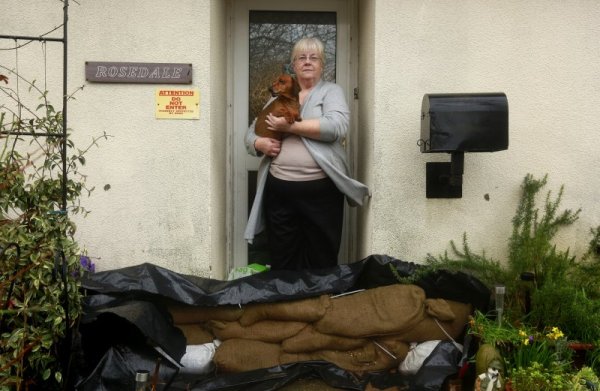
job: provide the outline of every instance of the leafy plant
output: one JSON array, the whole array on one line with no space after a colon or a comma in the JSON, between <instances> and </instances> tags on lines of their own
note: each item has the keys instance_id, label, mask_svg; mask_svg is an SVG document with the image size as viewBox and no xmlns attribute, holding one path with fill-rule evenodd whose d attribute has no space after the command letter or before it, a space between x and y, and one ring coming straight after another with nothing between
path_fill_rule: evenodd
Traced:
<instances>
[{"instance_id":1,"label":"leafy plant","mask_svg":"<svg viewBox=\"0 0 600 391\"><path fill-rule=\"evenodd\" d=\"M477 310L469 322L469 333L478 337L482 344L490 344L496 347L503 357L505 368L510 372L516 369L529 367L535 362L547 367L552 366L560 367L566 370L570 366L572 353L567 346L567 339L561 330L557 327L552 327L548 330L542 331L523 324L517 327L509 323L500 324Z\"/></svg>"},{"instance_id":2,"label":"leafy plant","mask_svg":"<svg viewBox=\"0 0 600 391\"><path fill-rule=\"evenodd\" d=\"M566 374L562 369L554 366L546 367L539 363L535 362L527 367L521 367L512 372L511 377L511 385L513 390L518 391L538 391L542 390L549 391L573 391L570 375Z\"/></svg>"},{"instance_id":3,"label":"leafy plant","mask_svg":"<svg viewBox=\"0 0 600 391\"><path fill-rule=\"evenodd\" d=\"M600 285L597 283L600 279L600 226L598 226L589 230L592 237L590 241L586 252L577 266L579 266L573 271L572 279L579 282L579 287L586 292L586 294L590 299L600 300Z\"/></svg>"},{"instance_id":4,"label":"leafy plant","mask_svg":"<svg viewBox=\"0 0 600 391\"><path fill-rule=\"evenodd\" d=\"M584 260L589 260L597 262L600 262L600 226L590 229L590 233L592 234L592 238L589 243L587 252L584 256Z\"/></svg>"},{"instance_id":5,"label":"leafy plant","mask_svg":"<svg viewBox=\"0 0 600 391\"><path fill-rule=\"evenodd\" d=\"M547 182L547 175L539 180L527 174L521 185L522 194L512 222L513 228L509 243L509 256L507 262L503 264L472 252L468 245L466 232L463 237L462 250L451 240L453 258L446 254L436 257L428 255L426 262L433 269L442 268L470 273L478 278L490 288L497 284L505 284L504 315L514 322L524 322L541 329L550 325L556 325L562 329L572 338L589 342L600 340L600 289L597 282L600 277L600 261L596 255L600 239L600 227L592 231L593 237L587 254L579 261L566 250L558 250L552 241L561 228L571 225L579 218L580 210L560 209L564 187L553 198L551 190L547 192L542 210L538 208L536 201Z\"/></svg>"},{"instance_id":6,"label":"leafy plant","mask_svg":"<svg viewBox=\"0 0 600 391\"><path fill-rule=\"evenodd\" d=\"M572 391L585 391L590 390L597 389L600 384L600 380L592 368L583 366L571 379L572 387Z\"/></svg>"},{"instance_id":7,"label":"leafy plant","mask_svg":"<svg viewBox=\"0 0 600 391\"><path fill-rule=\"evenodd\" d=\"M454 241L450 241L452 252L456 258L450 258L447 251L442 255L436 257L428 253L426 258L427 270L430 271L439 269L443 269L453 271L460 271L467 272L477 278L489 287L493 287L495 283L509 280L509 275L507 270L497 261L487 258L485 253L480 255L472 252L468 244L466 232L464 233L462 243L462 252Z\"/></svg>"},{"instance_id":8,"label":"leafy plant","mask_svg":"<svg viewBox=\"0 0 600 391\"><path fill-rule=\"evenodd\" d=\"M600 341L600 300L589 298L584 288L576 285L576 281L567 280L560 281L548 281L533 293L532 302L532 309L529 315L529 323L540 325L547 324L551 321L559 325L569 337L575 340L589 342Z\"/></svg>"},{"instance_id":9,"label":"leafy plant","mask_svg":"<svg viewBox=\"0 0 600 391\"><path fill-rule=\"evenodd\" d=\"M536 198L539 192L547 184L547 175L540 180L535 179L528 173L522 184L522 195L515 215L512 221L513 225L513 232L509 242L509 269L515 275L528 271L533 272L536 278L536 283L543 283L544 279L551 278L564 271L571 259L564 253L557 251L552 241L560 228L570 225L577 220L580 213L580 209L574 212L569 209L559 212L559 208L564 189L562 185L556 198L552 201L550 190L546 196L544 212L540 217L539 210L536 206Z\"/></svg>"},{"instance_id":10,"label":"leafy plant","mask_svg":"<svg viewBox=\"0 0 600 391\"><path fill-rule=\"evenodd\" d=\"M600 382L597 376L592 369L588 367L584 367L575 373L566 371L562 368L553 365L547 366L535 362L527 367L522 367L512 372L511 387L513 391L537 391L541 390L558 391L562 390L569 391L585 391L597 389Z\"/></svg>"},{"instance_id":11,"label":"leafy plant","mask_svg":"<svg viewBox=\"0 0 600 391\"><path fill-rule=\"evenodd\" d=\"M40 90L33 82L27 82L30 92L38 93L41 102L35 110L23 105L18 93L9 87L0 86L0 92L16 103L14 107L0 105L0 189L0 247L5 249L0 258L0 291L2 302L0 313L0 389L59 389L64 384L69 352L70 334L81 312L81 296L78 276L81 271L80 256L81 250L73 237L76 228L69 216L88 213L79 203L82 193L93 191L85 187L85 176L78 171L85 163L85 153L101 138L95 138L86 150L77 150L70 139L63 140L63 114L55 109L47 100L48 92ZM74 152L65 162L67 172L63 172L62 147Z\"/></svg>"},{"instance_id":12,"label":"leafy plant","mask_svg":"<svg viewBox=\"0 0 600 391\"><path fill-rule=\"evenodd\" d=\"M495 320L479 311L475 311L469 322L469 333L478 337L481 343L486 343L500 348L502 344L513 345L518 345L522 339L522 335L520 334L518 329L511 324L507 323L501 325ZM505 350L501 348L500 350Z\"/></svg>"}]
</instances>

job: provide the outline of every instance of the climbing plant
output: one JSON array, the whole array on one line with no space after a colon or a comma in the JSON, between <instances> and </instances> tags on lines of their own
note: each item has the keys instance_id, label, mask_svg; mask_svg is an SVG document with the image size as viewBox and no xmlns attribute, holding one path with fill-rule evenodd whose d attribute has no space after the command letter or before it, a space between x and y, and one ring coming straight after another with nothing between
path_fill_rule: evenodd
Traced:
<instances>
[{"instance_id":1,"label":"climbing plant","mask_svg":"<svg viewBox=\"0 0 600 391\"><path fill-rule=\"evenodd\" d=\"M76 227L72 219L73 215L89 213L80 205L80 198L93 191L86 186L86 178L79 169L86 164L85 154L107 134L94 138L86 149L77 149L71 139L63 137L63 114L48 101L48 91L38 88L34 81L26 81L14 72L0 65L0 88L0 92L8 103L0 105L0 372L0 390L43 389L48 390L64 388L68 367L71 333L81 313L81 296L79 278L85 271L80 262L82 250L74 238ZM24 105L18 92L10 85L13 77L28 85L29 92L39 96L39 105L34 108ZM62 147L67 147L66 165L63 166Z\"/></svg>"}]
</instances>

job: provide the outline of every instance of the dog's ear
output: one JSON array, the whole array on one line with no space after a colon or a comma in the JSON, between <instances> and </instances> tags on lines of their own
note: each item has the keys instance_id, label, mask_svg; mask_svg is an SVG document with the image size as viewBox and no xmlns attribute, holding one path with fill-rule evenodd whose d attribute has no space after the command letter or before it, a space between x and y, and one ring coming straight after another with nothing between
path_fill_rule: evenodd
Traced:
<instances>
[{"instance_id":1,"label":"dog's ear","mask_svg":"<svg viewBox=\"0 0 600 391\"><path fill-rule=\"evenodd\" d=\"M296 77L293 76L291 77L292 81L292 89L293 95L297 97L298 96L301 89L301 88L296 78Z\"/></svg>"}]
</instances>

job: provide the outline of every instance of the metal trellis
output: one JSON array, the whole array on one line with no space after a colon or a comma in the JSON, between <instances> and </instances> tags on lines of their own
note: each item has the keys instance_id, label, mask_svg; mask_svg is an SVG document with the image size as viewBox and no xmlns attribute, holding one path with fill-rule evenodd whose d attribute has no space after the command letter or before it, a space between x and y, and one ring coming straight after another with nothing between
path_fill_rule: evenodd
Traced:
<instances>
[{"instance_id":1,"label":"metal trellis","mask_svg":"<svg viewBox=\"0 0 600 391\"><path fill-rule=\"evenodd\" d=\"M59 137L61 141L62 179L61 188L62 186L60 211L55 213L67 216L67 150L68 146L67 119L68 89L67 65L68 53L67 37L68 15L69 0L63 0L63 22L62 26L63 34L62 38L48 37L46 35L58 29L56 28L49 32L39 36L0 35L0 39L8 39L17 41L37 41L45 43L48 42L57 42L63 44L63 67L62 114L62 133L57 134L38 132L30 132L0 131L0 134L23 136ZM57 270L63 284L63 307L65 311L65 336L64 340L59 348L60 362L63 368L63 373L68 375L70 364L72 340L72 331L69 326L70 321L68 300L67 269L67 264L64 252L61 248L57 248L55 255L55 273ZM7 299L7 303L9 302L13 286L15 281L12 281ZM17 243L9 244L6 248L12 245L19 249ZM17 257L20 257L20 249L17 253ZM17 44L15 50L19 50ZM0 328L2 324L0 317ZM67 379L65 386L69 383ZM0 255L4 255L4 250ZM63 232L59 234L67 234Z\"/></svg>"},{"instance_id":2,"label":"metal trellis","mask_svg":"<svg viewBox=\"0 0 600 391\"><path fill-rule=\"evenodd\" d=\"M25 41L58 42L63 44L63 79L62 102L62 134L17 132L11 131L0 131L1 134L24 136L34 136L57 137L61 138L62 181L62 188L61 211L65 215L67 212L67 137L67 116L68 94L67 62L68 58L67 54L68 52L67 38L68 14L69 0L63 0L63 34L62 38L39 36L0 35L0 39L9 39L17 41Z\"/></svg>"}]
</instances>

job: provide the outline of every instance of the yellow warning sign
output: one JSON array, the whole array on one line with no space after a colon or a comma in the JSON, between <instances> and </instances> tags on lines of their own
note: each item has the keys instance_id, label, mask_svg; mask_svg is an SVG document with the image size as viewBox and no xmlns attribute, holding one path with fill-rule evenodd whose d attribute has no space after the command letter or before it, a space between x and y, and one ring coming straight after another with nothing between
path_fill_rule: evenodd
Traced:
<instances>
[{"instance_id":1,"label":"yellow warning sign","mask_svg":"<svg viewBox=\"0 0 600 391\"><path fill-rule=\"evenodd\" d=\"M155 98L156 100L156 108L155 115L157 119L199 119L199 106L200 98L198 89L157 89Z\"/></svg>"}]
</instances>

